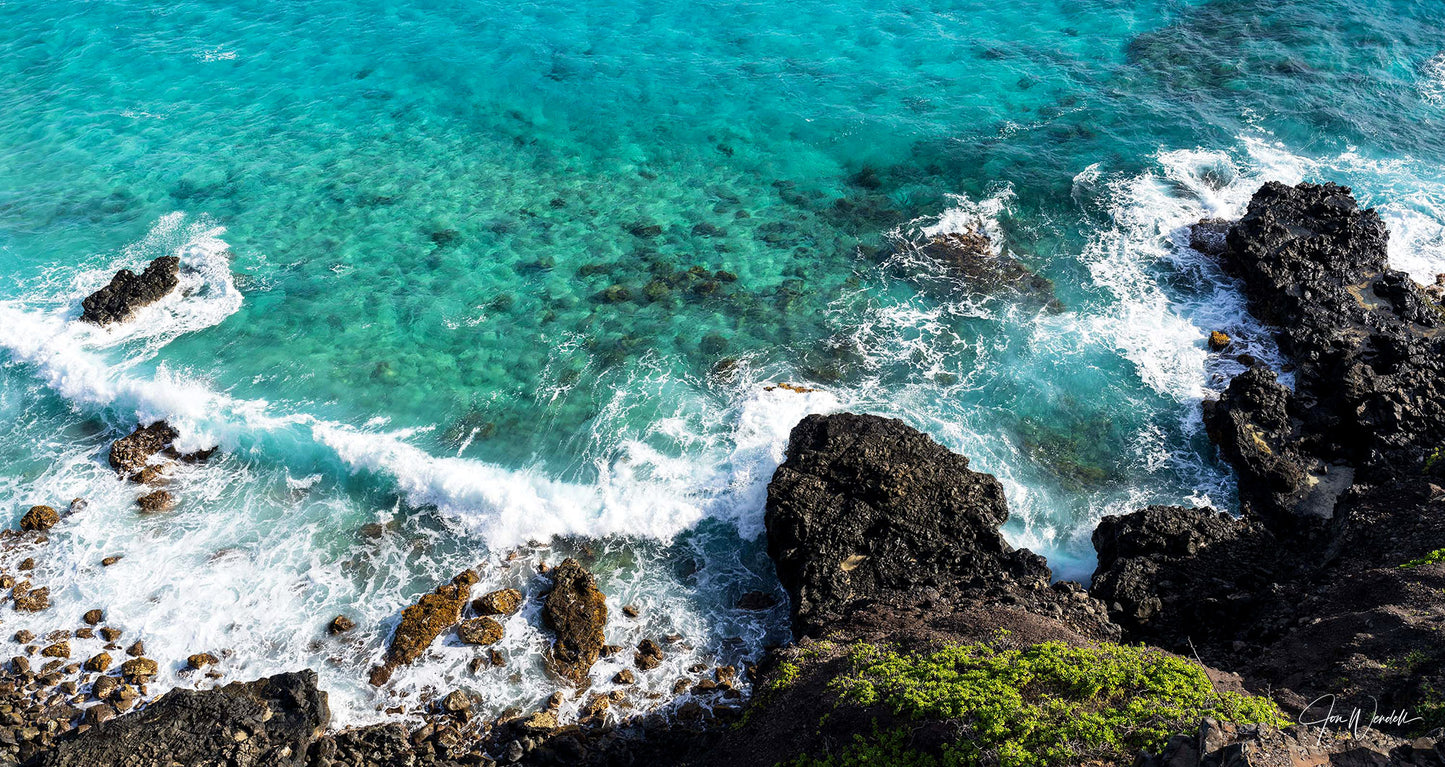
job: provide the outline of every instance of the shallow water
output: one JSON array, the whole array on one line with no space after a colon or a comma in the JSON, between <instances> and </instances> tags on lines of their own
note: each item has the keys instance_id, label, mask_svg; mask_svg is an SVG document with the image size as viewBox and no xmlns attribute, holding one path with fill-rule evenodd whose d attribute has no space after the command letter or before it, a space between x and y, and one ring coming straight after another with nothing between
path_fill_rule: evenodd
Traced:
<instances>
[{"instance_id":1,"label":"shallow water","mask_svg":"<svg viewBox=\"0 0 1445 767\"><path fill-rule=\"evenodd\" d=\"M732 607L743 591L777 589L760 535L764 489L794 423L806 413L852 409L899 416L1003 479L1012 510L1009 539L1046 554L1061 577L1088 578L1094 521L1148 503L1234 504L1232 480L1199 429L1198 404L1239 368L1204 351L1208 331L1221 328L1265 361L1278 358L1225 276L1181 243L1177 228L1205 216L1235 216L1262 180L1342 180L1388 219L1393 262L1426 282L1445 265L1445 7L1416 2L1038 0L1025 3L724 3L703 7L642 0L587 0L569 5L478 2L60 2L0 5L0 494L16 520L32 503L92 502L52 534L35 579L56 591L55 628L94 605L163 660L228 649L222 671L236 679L307 665L318 668L343 721L376 719L379 709L461 684L481 691L493 710L546 697L535 604L507 623L509 667L468 676L469 648L447 644L380 694L363 683L401 606L462 568L483 563L483 587L543 588L531 564L579 553L598 571L613 608L639 603L641 618L613 621L609 642L676 633L685 638L643 688L661 694L693 662L741 662L787 634L784 609L752 614ZM143 518L103 462L107 444L135 422L166 417L190 446L222 445L223 457L174 476L175 512ZM988 231L996 246L1052 281L1061 312L1036 295L981 291L897 251L901 242L968 228ZM117 269L173 252L182 255L187 289L116 332L77 327L79 300ZM345 642L324 638L323 625L340 611L362 624ZM603 690L620 661L607 661L594 674ZM785 380L819 390L803 394L766 387Z\"/></svg>"}]
</instances>

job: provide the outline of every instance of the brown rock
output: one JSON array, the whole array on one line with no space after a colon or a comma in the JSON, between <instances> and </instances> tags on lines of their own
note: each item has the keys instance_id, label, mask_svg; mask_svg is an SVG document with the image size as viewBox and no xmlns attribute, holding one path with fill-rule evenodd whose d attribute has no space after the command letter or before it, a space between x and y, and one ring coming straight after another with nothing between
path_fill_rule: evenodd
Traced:
<instances>
[{"instance_id":1,"label":"brown rock","mask_svg":"<svg viewBox=\"0 0 1445 767\"><path fill-rule=\"evenodd\" d=\"M104 673L112 665L112 659L109 654L102 652L86 660L83 666L84 670L96 673Z\"/></svg>"},{"instance_id":2,"label":"brown rock","mask_svg":"<svg viewBox=\"0 0 1445 767\"><path fill-rule=\"evenodd\" d=\"M1208 341L1210 351L1219 352L1223 351L1230 345L1232 341L1231 337L1224 333L1216 330L1211 332Z\"/></svg>"},{"instance_id":3,"label":"brown rock","mask_svg":"<svg viewBox=\"0 0 1445 767\"><path fill-rule=\"evenodd\" d=\"M165 477L166 473L166 466L157 464L147 464L141 468L138 472L132 473L128 478L130 482L137 484L152 485L157 483Z\"/></svg>"},{"instance_id":4,"label":"brown rock","mask_svg":"<svg viewBox=\"0 0 1445 767\"><path fill-rule=\"evenodd\" d=\"M624 685L630 685L636 683L636 676L632 670L624 668L615 675L612 681L617 684Z\"/></svg>"},{"instance_id":5,"label":"brown rock","mask_svg":"<svg viewBox=\"0 0 1445 767\"><path fill-rule=\"evenodd\" d=\"M522 729L534 733L550 733L558 728L557 714L552 711L541 711L531 715L521 723Z\"/></svg>"},{"instance_id":6,"label":"brown rock","mask_svg":"<svg viewBox=\"0 0 1445 767\"><path fill-rule=\"evenodd\" d=\"M102 610L98 609L93 609L86 612L83 616L83 622L91 626L96 626L104 620L104 614Z\"/></svg>"},{"instance_id":7,"label":"brown rock","mask_svg":"<svg viewBox=\"0 0 1445 767\"><path fill-rule=\"evenodd\" d=\"M158 421L151 425L143 427L139 426L130 434L114 442L109 453L109 463L117 472L126 475L139 471L146 465L152 456L170 447L179 433L164 421Z\"/></svg>"},{"instance_id":8,"label":"brown rock","mask_svg":"<svg viewBox=\"0 0 1445 767\"><path fill-rule=\"evenodd\" d=\"M159 669L156 661L142 657L137 657L123 663L121 667L122 676L129 684L144 684L156 675Z\"/></svg>"},{"instance_id":9,"label":"brown rock","mask_svg":"<svg viewBox=\"0 0 1445 767\"><path fill-rule=\"evenodd\" d=\"M100 629L100 636L108 643L117 641L122 634L120 630L110 627L104 627Z\"/></svg>"},{"instance_id":10,"label":"brown rock","mask_svg":"<svg viewBox=\"0 0 1445 767\"><path fill-rule=\"evenodd\" d=\"M95 629L88 627L83 627L74 631L74 637L78 639L91 639L95 637Z\"/></svg>"},{"instance_id":11,"label":"brown rock","mask_svg":"<svg viewBox=\"0 0 1445 767\"><path fill-rule=\"evenodd\" d=\"M65 641L60 641L47 646L41 650L41 655L46 657L63 658L70 658L70 650L69 643Z\"/></svg>"},{"instance_id":12,"label":"brown rock","mask_svg":"<svg viewBox=\"0 0 1445 767\"><path fill-rule=\"evenodd\" d=\"M663 659L663 653L659 645L651 639L645 639L639 643L637 651L634 656L635 665L642 670L651 670L660 665Z\"/></svg>"},{"instance_id":13,"label":"brown rock","mask_svg":"<svg viewBox=\"0 0 1445 767\"><path fill-rule=\"evenodd\" d=\"M38 505L31 508L22 518L20 524L21 530L30 531L46 531L55 526L59 520L58 512L53 507Z\"/></svg>"},{"instance_id":14,"label":"brown rock","mask_svg":"<svg viewBox=\"0 0 1445 767\"><path fill-rule=\"evenodd\" d=\"M35 567L35 562L33 558L26 558L19 563L16 570L23 571L32 571Z\"/></svg>"},{"instance_id":15,"label":"brown rock","mask_svg":"<svg viewBox=\"0 0 1445 767\"><path fill-rule=\"evenodd\" d=\"M21 612L37 612L47 609L50 605L48 588L44 587L36 589L31 589L28 584L17 584L12 591L12 595L15 610Z\"/></svg>"},{"instance_id":16,"label":"brown rock","mask_svg":"<svg viewBox=\"0 0 1445 767\"><path fill-rule=\"evenodd\" d=\"M187 661L188 667L195 670L199 670L209 665L213 665L219 662L218 658L212 654L208 653L199 653L188 656Z\"/></svg>"},{"instance_id":17,"label":"brown rock","mask_svg":"<svg viewBox=\"0 0 1445 767\"><path fill-rule=\"evenodd\" d=\"M157 490L137 499L137 504L143 512L151 513L169 510L175 507L175 498L166 490Z\"/></svg>"},{"instance_id":18,"label":"brown rock","mask_svg":"<svg viewBox=\"0 0 1445 767\"><path fill-rule=\"evenodd\" d=\"M480 617L464 621L457 626L456 632L459 639L464 643L476 645L488 645L496 643L502 639L504 632L503 626L494 619L487 617Z\"/></svg>"},{"instance_id":19,"label":"brown rock","mask_svg":"<svg viewBox=\"0 0 1445 767\"><path fill-rule=\"evenodd\" d=\"M119 555L115 555L113 556L109 556L101 560L101 565L107 567L111 566L121 560L123 557Z\"/></svg>"},{"instance_id":20,"label":"brown rock","mask_svg":"<svg viewBox=\"0 0 1445 767\"><path fill-rule=\"evenodd\" d=\"M466 604L471 586L479 580L475 571L468 570L456 576L451 583L439 587L432 593L424 595L415 604L403 609L401 622L392 637L384 663L372 671L371 683L378 686L387 682L396 667L414 662L443 631L457 623Z\"/></svg>"},{"instance_id":21,"label":"brown rock","mask_svg":"<svg viewBox=\"0 0 1445 767\"><path fill-rule=\"evenodd\" d=\"M474 600L472 604L474 611L479 615L510 615L519 609L523 601L523 596L521 592L515 589L506 588L490 592Z\"/></svg>"},{"instance_id":22,"label":"brown rock","mask_svg":"<svg viewBox=\"0 0 1445 767\"><path fill-rule=\"evenodd\" d=\"M605 696L600 694L593 694L585 704L582 710L582 715L584 719L600 719L604 717L612 702Z\"/></svg>"},{"instance_id":23,"label":"brown rock","mask_svg":"<svg viewBox=\"0 0 1445 767\"><path fill-rule=\"evenodd\" d=\"M145 647L142 640L137 640L133 645L126 650L127 654L133 657L139 657L144 655L145 651Z\"/></svg>"},{"instance_id":24,"label":"brown rock","mask_svg":"<svg viewBox=\"0 0 1445 767\"><path fill-rule=\"evenodd\" d=\"M629 618L637 618L640 614L640 609L635 605L627 605L622 608L623 615Z\"/></svg>"},{"instance_id":25,"label":"brown rock","mask_svg":"<svg viewBox=\"0 0 1445 767\"><path fill-rule=\"evenodd\" d=\"M14 641L19 644L26 644L34 640L35 634L28 630L20 630L15 633L13 637Z\"/></svg>"},{"instance_id":26,"label":"brown rock","mask_svg":"<svg viewBox=\"0 0 1445 767\"><path fill-rule=\"evenodd\" d=\"M557 635L546 655L547 668L581 688L589 685L588 674L604 643L603 629L607 618L605 596L597 589L594 577L575 560L568 558L553 571L553 588L546 598L543 613L544 623Z\"/></svg>"},{"instance_id":27,"label":"brown rock","mask_svg":"<svg viewBox=\"0 0 1445 767\"><path fill-rule=\"evenodd\" d=\"M335 635L347 632L354 628L356 623L345 615L337 615L330 623L327 630L329 634Z\"/></svg>"},{"instance_id":28,"label":"brown rock","mask_svg":"<svg viewBox=\"0 0 1445 767\"><path fill-rule=\"evenodd\" d=\"M120 686L120 682L115 677L107 676L101 676L96 679L92 686L91 693L94 698L100 700L105 700Z\"/></svg>"},{"instance_id":29,"label":"brown rock","mask_svg":"<svg viewBox=\"0 0 1445 767\"><path fill-rule=\"evenodd\" d=\"M472 711L472 701L468 695L460 690L455 690L446 696L440 703L440 710L463 721L470 719Z\"/></svg>"}]
</instances>

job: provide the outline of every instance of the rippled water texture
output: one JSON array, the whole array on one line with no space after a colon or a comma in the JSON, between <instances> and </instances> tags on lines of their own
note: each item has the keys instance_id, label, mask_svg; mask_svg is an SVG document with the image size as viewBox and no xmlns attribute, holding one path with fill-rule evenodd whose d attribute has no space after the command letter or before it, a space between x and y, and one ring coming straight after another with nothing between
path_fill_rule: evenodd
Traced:
<instances>
[{"instance_id":1,"label":"rippled water texture","mask_svg":"<svg viewBox=\"0 0 1445 767\"><path fill-rule=\"evenodd\" d=\"M757 614L733 607L743 591L777 589L760 537L764 487L798 417L846 408L899 416L1003 479L1013 511L1007 535L1048 555L1062 577L1086 578L1093 564L1088 535L1098 517L1152 503L1234 504L1232 481L1199 428L1198 407L1239 365L1204 351L1209 330L1224 329L1256 357L1279 360L1217 267L1182 245L1177 228L1205 216L1235 216L1262 180L1342 180L1383 212L1392 230L1392 260L1425 282L1445 265L1445 7L1437 3L1286 0L888 3L583 1L576 3L59 1L0 4L0 495L15 520L33 503L92 500L45 544L36 578L56 591L55 628L97 604L162 659L224 649L223 670L236 679L309 664L320 669L341 717L370 720L398 694L465 684L498 709L546 697L535 603L508 623L509 667L468 676L469 649L447 643L381 694L363 684L400 607L463 567L485 563L482 587L544 588L532 563L575 553L590 562L613 606L642 605L640 618L613 621L609 642L676 633L686 638L642 688L662 692L695 661L737 662L786 637L784 607ZM222 445L213 464L176 471L177 510L145 518L103 462L107 444L136 421L166 417L190 446ZM116 332L76 327L80 298L125 265L180 253L187 289ZM947 274L903 245L966 229L987 231L996 248L1052 282L1051 293L985 289ZM362 624L347 641L323 639L323 625L340 611ZM621 660L597 667L602 689ZM818 391L768 388L787 380Z\"/></svg>"}]
</instances>

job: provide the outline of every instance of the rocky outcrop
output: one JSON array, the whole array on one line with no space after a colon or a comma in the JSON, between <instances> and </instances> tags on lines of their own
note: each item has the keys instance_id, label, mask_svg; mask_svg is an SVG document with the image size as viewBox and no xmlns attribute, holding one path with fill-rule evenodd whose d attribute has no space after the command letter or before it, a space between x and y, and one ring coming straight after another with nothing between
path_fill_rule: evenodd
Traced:
<instances>
[{"instance_id":1,"label":"rocky outcrop","mask_svg":"<svg viewBox=\"0 0 1445 767\"><path fill-rule=\"evenodd\" d=\"M1384 478L1418 472L1423 463L1422 449L1445 445L1445 321L1440 308L1407 275L1387 268L1387 230L1375 211L1360 209L1346 186L1302 184L1294 187L1269 182L1255 194L1244 217L1230 230L1223 259L1229 269L1241 277L1251 313L1273 326L1282 349L1296 364L1295 412L1304 422L1303 429L1314 441L1311 452L1327 462L1344 462Z\"/></svg>"},{"instance_id":2,"label":"rocky outcrop","mask_svg":"<svg viewBox=\"0 0 1445 767\"><path fill-rule=\"evenodd\" d=\"M1295 712L1320 695L1337 695L1340 708L1433 710L1445 685L1445 659L1429 627L1445 621L1445 579L1437 565L1401 566L1445 546L1445 498L1437 452L1445 439L1445 391L1442 387L1445 335L1439 306L1404 275L1386 268L1386 229L1373 211L1360 209L1344 186L1267 184L1255 195L1244 218L1230 228L1219 255L1242 282L1252 313L1273 325L1281 349L1293 358L1294 387L1283 386L1272 371L1257 366L1233 379L1219 401L1205 404L1207 433L1238 472L1242 519L1226 519L1206 510L1154 508L1103 521L1093 537L1100 557L1092 588L1132 639L1198 655L1208 664L1233 668Z\"/></svg>"},{"instance_id":3,"label":"rocky outcrop","mask_svg":"<svg viewBox=\"0 0 1445 767\"><path fill-rule=\"evenodd\" d=\"M986 603L1034 603L1047 615L1065 605L1083 632L1107 637L1112 630L1087 600L1060 600L1050 586L1051 572L1042 558L1026 550L1013 550L998 531L1009 515L1001 486L992 476L969 470L968 460L899 421L874 416L847 414L808 416L792 430L786 459L769 485L765 519L769 549L782 583L789 594L795 635L822 635L851 615L883 603L897 607L923 601L938 605L953 600L972 605Z\"/></svg>"},{"instance_id":4,"label":"rocky outcrop","mask_svg":"<svg viewBox=\"0 0 1445 767\"><path fill-rule=\"evenodd\" d=\"M59 513L52 507L41 505L31 507L20 521L20 529L24 531L44 532L52 528L59 522Z\"/></svg>"},{"instance_id":5,"label":"rocky outcrop","mask_svg":"<svg viewBox=\"0 0 1445 767\"><path fill-rule=\"evenodd\" d=\"M138 275L127 269L118 270L109 284L83 299L81 320L102 326L125 321L131 318L136 310L160 300L178 286L179 258L172 256L163 256L154 260Z\"/></svg>"},{"instance_id":6,"label":"rocky outcrop","mask_svg":"<svg viewBox=\"0 0 1445 767\"><path fill-rule=\"evenodd\" d=\"M323 734L330 717L326 694L318 690L316 674L310 670L279 675L249 683L235 683L210 691L175 689L136 714L112 719L57 743L34 762L39 767L130 767L134 765L183 765L224 764L240 767L308 767L310 746Z\"/></svg>"},{"instance_id":7,"label":"rocky outcrop","mask_svg":"<svg viewBox=\"0 0 1445 767\"><path fill-rule=\"evenodd\" d=\"M1242 510L1280 534L1318 534L1330 525L1339 497L1353 485L1355 469L1346 463L1331 461L1310 453L1311 447L1295 403L1290 391L1278 382L1275 372L1257 366L1233 379L1219 400L1204 403L1204 419L1208 435L1238 472Z\"/></svg>"},{"instance_id":8,"label":"rocky outcrop","mask_svg":"<svg viewBox=\"0 0 1445 767\"><path fill-rule=\"evenodd\" d=\"M173 442L180 434L162 419L147 426L139 426L130 434L113 443L109 452L109 465L122 475L128 475L144 468L153 456L171 448Z\"/></svg>"},{"instance_id":9,"label":"rocky outcrop","mask_svg":"<svg viewBox=\"0 0 1445 767\"><path fill-rule=\"evenodd\" d=\"M605 642L604 629L608 614L605 597L597 588L595 578L577 561L569 558L552 571L553 589L545 598L543 617L546 626L554 632L555 638L545 657L548 668L563 679L582 689L590 685L589 671L600 655Z\"/></svg>"},{"instance_id":10,"label":"rocky outcrop","mask_svg":"<svg viewBox=\"0 0 1445 767\"><path fill-rule=\"evenodd\" d=\"M370 682L379 687L389 681L396 668L415 662L436 638L459 621L469 596L470 589L479 579L475 571L467 570L456 576L450 583L437 587L434 592L422 596L417 603L404 609L400 623L393 634L383 663L371 670Z\"/></svg>"}]
</instances>

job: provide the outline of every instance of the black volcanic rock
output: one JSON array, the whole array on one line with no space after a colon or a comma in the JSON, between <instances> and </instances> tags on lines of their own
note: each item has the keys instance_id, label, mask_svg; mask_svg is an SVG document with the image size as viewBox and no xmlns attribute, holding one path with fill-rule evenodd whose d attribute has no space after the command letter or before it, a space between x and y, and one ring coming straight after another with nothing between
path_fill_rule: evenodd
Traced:
<instances>
[{"instance_id":1,"label":"black volcanic rock","mask_svg":"<svg viewBox=\"0 0 1445 767\"><path fill-rule=\"evenodd\" d=\"M1242 589L1236 589L1232 599L1221 602L1210 595L1216 590L1217 568L1197 566L1199 562L1220 562L1238 568L1234 581L1241 582L1249 566L1239 561L1250 552L1240 540L1257 532L1246 522L1210 509L1152 506L1129 514L1103 517L1092 536L1099 562L1089 592L1109 606L1110 618L1134 634L1150 634L1158 626L1187 625L1195 633L1224 614L1240 615L1241 600L1252 598ZM1233 621L1227 620L1220 626L1234 631Z\"/></svg>"},{"instance_id":2,"label":"black volcanic rock","mask_svg":"<svg viewBox=\"0 0 1445 767\"><path fill-rule=\"evenodd\" d=\"M81 320L103 326L128 320L136 310L159 300L178 286L179 258L174 256L163 256L154 260L138 275L127 269L119 270L109 284L84 299Z\"/></svg>"},{"instance_id":3,"label":"black volcanic rock","mask_svg":"<svg viewBox=\"0 0 1445 767\"><path fill-rule=\"evenodd\" d=\"M1309 439L1299 429L1300 420L1290 413L1295 404L1290 391L1278 382L1275 373L1259 365L1234 378L1220 399L1204 403L1204 420L1209 436L1238 473L1242 510L1278 533L1318 533L1332 520L1339 496L1352 485L1356 470L1343 462L1331 462L1310 453Z\"/></svg>"},{"instance_id":4,"label":"black volcanic rock","mask_svg":"<svg viewBox=\"0 0 1445 767\"><path fill-rule=\"evenodd\" d=\"M37 767L126 767L133 765L184 765L225 764L240 767L284 767L309 765L308 749L323 733L330 717L326 694L318 690L316 673L310 670L274 676L248 683L235 683L209 691L175 689L137 713L111 719L77 736L59 741L35 761Z\"/></svg>"},{"instance_id":5,"label":"black volcanic rock","mask_svg":"<svg viewBox=\"0 0 1445 767\"><path fill-rule=\"evenodd\" d=\"M1045 603L1055 599L1059 590L1049 588L1051 574L1043 558L1025 550L1014 550L998 532L1008 513L1001 484L991 475L970 471L967 460L898 420L847 413L804 418L792 431L786 459L769 484L766 517L769 550L790 600L795 635L818 635L853 614L922 603L934 606L934 612L948 612L948 602L973 605L992 601ZM1085 609L1079 620L1089 633L1109 632Z\"/></svg>"},{"instance_id":6,"label":"black volcanic rock","mask_svg":"<svg viewBox=\"0 0 1445 767\"><path fill-rule=\"evenodd\" d=\"M1243 219L1230 229L1220 256L1241 281L1253 314L1269 323L1294 366L1293 390L1260 366L1235 377L1219 400L1204 405L1207 432L1238 473L1242 519L1227 519L1205 510L1156 507L1102 521L1093 537L1100 561L1090 591L1106 602L1131 641L1144 641L1237 671L1295 711L1321 694L1339 695L1339 705L1420 710L1445 686L1445 656L1431 627L1445 620L1445 578L1438 569L1401 566L1445 546L1445 495L1430 460L1445 442L1445 325L1438 305L1404 275L1386 268L1386 231L1376 213L1358 208L1348 189L1330 184L1289 187L1271 183L1258 190Z\"/></svg>"},{"instance_id":7,"label":"black volcanic rock","mask_svg":"<svg viewBox=\"0 0 1445 767\"><path fill-rule=\"evenodd\" d=\"M1274 326L1281 348L1297 365L1294 413L1305 422L1303 428L1317 444L1311 449L1326 463L1344 462L1378 476L1417 472L1429 451L1445 442L1445 318L1440 307L1402 273L1386 268L1387 230L1376 212L1359 208L1346 186L1302 184L1294 187L1269 182L1255 194L1244 217L1230 230L1223 258L1227 267L1242 279L1251 313Z\"/></svg>"}]
</instances>

